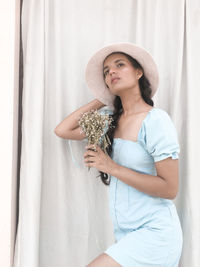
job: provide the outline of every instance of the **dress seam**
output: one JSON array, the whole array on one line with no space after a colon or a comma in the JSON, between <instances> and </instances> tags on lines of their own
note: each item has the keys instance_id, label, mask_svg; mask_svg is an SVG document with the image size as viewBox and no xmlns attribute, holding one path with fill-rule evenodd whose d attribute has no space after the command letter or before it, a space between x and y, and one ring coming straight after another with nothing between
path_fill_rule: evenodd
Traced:
<instances>
[{"instance_id":1,"label":"dress seam","mask_svg":"<svg viewBox=\"0 0 200 267\"><path fill-rule=\"evenodd\" d=\"M174 243L175 235L175 230L173 226L174 226L174 220L173 215L169 206L170 205L168 205L163 201L164 206L169 210L171 218L171 224L170 224L172 228L172 232L171 235L172 239L172 243ZM167 254L166 259L165 257L164 267L168 267L167 261L168 261L170 254L171 256L172 251L170 250Z\"/></svg>"},{"instance_id":2,"label":"dress seam","mask_svg":"<svg viewBox=\"0 0 200 267\"><path fill-rule=\"evenodd\" d=\"M120 228L119 225L119 224L116 212L116 195L117 189L118 179L116 180L115 193L115 201L114 206L115 216L118 228Z\"/></svg>"}]
</instances>

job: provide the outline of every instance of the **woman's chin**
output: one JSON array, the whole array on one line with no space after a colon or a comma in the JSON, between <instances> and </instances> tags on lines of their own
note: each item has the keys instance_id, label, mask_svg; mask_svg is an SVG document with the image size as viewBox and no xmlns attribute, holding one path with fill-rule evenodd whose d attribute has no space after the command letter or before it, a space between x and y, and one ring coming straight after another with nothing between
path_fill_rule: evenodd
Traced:
<instances>
[{"instance_id":1,"label":"woman's chin","mask_svg":"<svg viewBox=\"0 0 200 267\"><path fill-rule=\"evenodd\" d=\"M120 87L116 87L118 86L115 87L111 89L110 90L111 93L115 95L117 95L120 91L124 90Z\"/></svg>"}]
</instances>

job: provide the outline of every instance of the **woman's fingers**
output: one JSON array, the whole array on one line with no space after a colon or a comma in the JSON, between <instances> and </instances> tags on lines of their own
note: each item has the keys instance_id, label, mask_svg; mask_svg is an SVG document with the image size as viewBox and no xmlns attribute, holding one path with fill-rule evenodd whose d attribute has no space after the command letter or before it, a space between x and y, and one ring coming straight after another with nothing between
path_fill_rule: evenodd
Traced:
<instances>
[{"instance_id":1,"label":"woman's fingers","mask_svg":"<svg viewBox=\"0 0 200 267\"><path fill-rule=\"evenodd\" d=\"M94 149L98 150L99 146L98 145L90 144L88 145L84 148L89 149Z\"/></svg>"},{"instance_id":2,"label":"woman's fingers","mask_svg":"<svg viewBox=\"0 0 200 267\"><path fill-rule=\"evenodd\" d=\"M87 157L89 154L89 156L93 156L93 157L97 155L99 151L99 148L96 144L96 148L95 150L95 145L93 144L89 144L91 145L87 145L85 148L88 150L84 153L84 157Z\"/></svg>"},{"instance_id":3,"label":"woman's fingers","mask_svg":"<svg viewBox=\"0 0 200 267\"><path fill-rule=\"evenodd\" d=\"M98 152L90 151L86 151L84 154L84 158L92 156L93 157L97 155L96 153Z\"/></svg>"}]
</instances>

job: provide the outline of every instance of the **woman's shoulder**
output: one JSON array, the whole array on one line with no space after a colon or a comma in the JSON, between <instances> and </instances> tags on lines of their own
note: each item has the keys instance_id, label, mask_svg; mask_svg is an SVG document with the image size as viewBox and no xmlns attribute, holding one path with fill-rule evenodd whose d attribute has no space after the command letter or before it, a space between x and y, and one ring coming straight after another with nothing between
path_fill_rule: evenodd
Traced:
<instances>
[{"instance_id":1,"label":"woman's shoulder","mask_svg":"<svg viewBox=\"0 0 200 267\"><path fill-rule=\"evenodd\" d=\"M177 131L174 123L171 117L167 111L161 108L156 107L151 110L150 111L148 115L144 121L144 126L146 134L150 136L153 135L157 136L164 135L168 136L168 137L177 135Z\"/></svg>"},{"instance_id":2,"label":"woman's shoulder","mask_svg":"<svg viewBox=\"0 0 200 267\"><path fill-rule=\"evenodd\" d=\"M169 113L165 110L161 108L157 107L153 107L152 109L153 113L152 114L152 118L155 118L153 119L157 118L166 117L170 117Z\"/></svg>"},{"instance_id":3,"label":"woman's shoulder","mask_svg":"<svg viewBox=\"0 0 200 267\"><path fill-rule=\"evenodd\" d=\"M156 125L156 123L160 123L159 122L163 124L167 123L172 124L173 124L172 118L171 117L167 111L161 108L155 107L150 110L150 111L147 115L145 122L146 125Z\"/></svg>"},{"instance_id":4,"label":"woman's shoulder","mask_svg":"<svg viewBox=\"0 0 200 267\"><path fill-rule=\"evenodd\" d=\"M166 122L173 123L171 118L167 111L161 108L157 107L152 107L152 108L148 113L145 118L143 122L145 123L143 124L153 124L159 121L162 121L164 123ZM108 107L104 107L100 109L99 108L99 113L102 114L107 114L111 115L113 114L113 110L106 108Z\"/></svg>"}]
</instances>

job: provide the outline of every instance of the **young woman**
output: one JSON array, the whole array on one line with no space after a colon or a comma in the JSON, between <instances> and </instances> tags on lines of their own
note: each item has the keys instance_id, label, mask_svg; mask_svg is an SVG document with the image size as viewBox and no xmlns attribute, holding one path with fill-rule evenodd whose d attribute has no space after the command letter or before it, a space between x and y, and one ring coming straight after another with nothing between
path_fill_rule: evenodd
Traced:
<instances>
[{"instance_id":1,"label":"young woman","mask_svg":"<svg viewBox=\"0 0 200 267\"><path fill-rule=\"evenodd\" d=\"M177 267L181 256L183 237L182 230L176 208L172 200L176 197L178 191L179 177L178 161L180 149L175 127L168 113L163 109L155 107L152 98L158 88L158 73L156 65L151 55L143 48L132 43L115 43L102 48L93 55L88 63L86 70L86 82L95 95L96 99L72 113L62 122L55 129L56 134L64 138L79 140L85 138L84 133L80 134L80 130L76 119L81 112L85 112L93 108L98 109L106 105L112 107L112 113L114 128L110 128L107 133L112 144L107 148L108 156L98 146L97 151L87 150L84 155L85 165L98 169L103 183L109 186L109 197L110 213L114 227L115 243L90 263L86 267ZM86 149L93 148L90 144Z\"/></svg>"}]
</instances>

